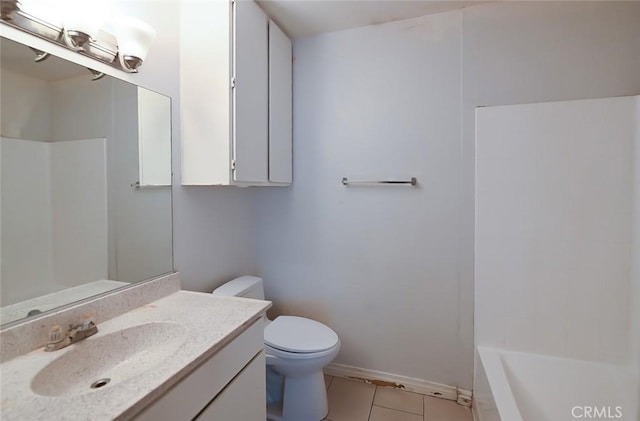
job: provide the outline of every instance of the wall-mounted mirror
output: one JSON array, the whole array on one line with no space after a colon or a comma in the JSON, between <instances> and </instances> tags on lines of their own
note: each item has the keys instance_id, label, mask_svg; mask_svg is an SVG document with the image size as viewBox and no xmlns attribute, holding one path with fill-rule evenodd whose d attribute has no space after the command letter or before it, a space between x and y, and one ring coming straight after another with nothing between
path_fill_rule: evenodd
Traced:
<instances>
[{"instance_id":1,"label":"wall-mounted mirror","mask_svg":"<svg viewBox=\"0 0 640 421\"><path fill-rule=\"evenodd\" d=\"M170 98L109 76L94 80L90 70L53 56L35 63L36 53L27 46L2 38L0 46L0 181L1 185L0 206L0 322L4 324L139 281L173 271L171 208L171 107Z\"/></svg>"}]
</instances>

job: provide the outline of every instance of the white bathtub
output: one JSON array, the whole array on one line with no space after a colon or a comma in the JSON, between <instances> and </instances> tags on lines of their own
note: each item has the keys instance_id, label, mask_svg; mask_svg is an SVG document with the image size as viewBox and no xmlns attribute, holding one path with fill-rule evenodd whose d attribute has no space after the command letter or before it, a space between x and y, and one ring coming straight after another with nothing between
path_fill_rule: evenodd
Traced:
<instances>
[{"instance_id":1,"label":"white bathtub","mask_svg":"<svg viewBox=\"0 0 640 421\"><path fill-rule=\"evenodd\" d=\"M482 347L477 348L499 416L500 421L527 421L604 420L608 419L638 421L638 395L637 381L625 367L533 354Z\"/></svg>"}]
</instances>

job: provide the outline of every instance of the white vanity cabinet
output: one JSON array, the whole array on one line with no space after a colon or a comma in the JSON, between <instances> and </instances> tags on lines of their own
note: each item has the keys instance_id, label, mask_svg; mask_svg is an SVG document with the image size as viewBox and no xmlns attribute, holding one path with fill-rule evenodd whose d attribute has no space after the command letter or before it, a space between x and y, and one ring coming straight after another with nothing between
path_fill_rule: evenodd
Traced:
<instances>
[{"instance_id":1,"label":"white vanity cabinet","mask_svg":"<svg viewBox=\"0 0 640 421\"><path fill-rule=\"evenodd\" d=\"M197 367L189 374L133 418L137 421L164 421L187 420L210 421L265 421L266 414L265 358L263 348L263 320L259 319L237 337Z\"/></svg>"},{"instance_id":2,"label":"white vanity cabinet","mask_svg":"<svg viewBox=\"0 0 640 421\"><path fill-rule=\"evenodd\" d=\"M291 123L292 79L291 42L286 36L253 0L217 0L204 2L181 2L181 16L180 61L182 169L182 185L236 185L241 186L286 185L292 182L292 127Z\"/></svg>"}]
</instances>

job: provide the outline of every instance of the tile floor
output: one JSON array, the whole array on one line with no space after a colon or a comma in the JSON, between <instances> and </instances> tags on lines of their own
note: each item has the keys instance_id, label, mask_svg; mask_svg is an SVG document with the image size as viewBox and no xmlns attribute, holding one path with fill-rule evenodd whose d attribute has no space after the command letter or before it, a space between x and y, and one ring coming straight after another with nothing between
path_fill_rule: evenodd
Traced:
<instances>
[{"instance_id":1,"label":"tile floor","mask_svg":"<svg viewBox=\"0 0 640 421\"><path fill-rule=\"evenodd\" d=\"M470 409L459 405L452 401L426 396L420 394L389 388L372 385L337 377L325 376L325 380L328 390L329 412L326 420L331 421L473 421Z\"/></svg>"}]
</instances>

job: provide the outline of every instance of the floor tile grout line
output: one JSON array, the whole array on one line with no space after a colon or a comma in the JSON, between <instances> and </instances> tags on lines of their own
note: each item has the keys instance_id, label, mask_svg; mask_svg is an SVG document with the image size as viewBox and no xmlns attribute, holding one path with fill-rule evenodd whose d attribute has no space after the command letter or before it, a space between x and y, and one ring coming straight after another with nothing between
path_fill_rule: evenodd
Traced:
<instances>
[{"instance_id":1,"label":"floor tile grout line","mask_svg":"<svg viewBox=\"0 0 640 421\"><path fill-rule=\"evenodd\" d=\"M388 409L392 411L401 412L405 414L413 415L424 418L425 414L424 413L420 414L416 414L415 412L405 411L404 409L392 408L388 406L381 405L371 405L371 410L375 406L379 408L381 408Z\"/></svg>"},{"instance_id":2,"label":"floor tile grout line","mask_svg":"<svg viewBox=\"0 0 640 421\"><path fill-rule=\"evenodd\" d=\"M372 403L372 407L374 406L387 409L405 413L413 415L422 416L424 417L424 410L422 414L421 414L409 411L402 409L395 408L374 403L373 405Z\"/></svg>"},{"instance_id":3,"label":"floor tile grout line","mask_svg":"<svg viewBox=\"0 0 640 421\"><path fill-rule=\"evenodd\" d=\"M370 408L369 409L369 414L367 418L368 421L371 421L372 410L374 405L373 404L375 400L375 396L376 396L378 390L378 386L376 384L374 391L373 399L372 399Z\"/></svg>"},{"instance_id":4,"label":"floor tile grout line","mask_svg":"<svg viewBox=\"0 0 640 421\"><path fill-rule=\"evenodd\" d=\"M397 388L390 388L393 390L420 395L422 413L417 413L401 409L391 407L380 404L376 404L375 401L376 395L377 397L378 390L381 386L376 385L376 389L374 395L374 399L371 407L376 406L382 408L384 408L401 412L413 415L422 416L424 421L426 419L425 408L424 397L429 395L426 395L416 392L405 391Z\"/></svg>"}]
</instances>

